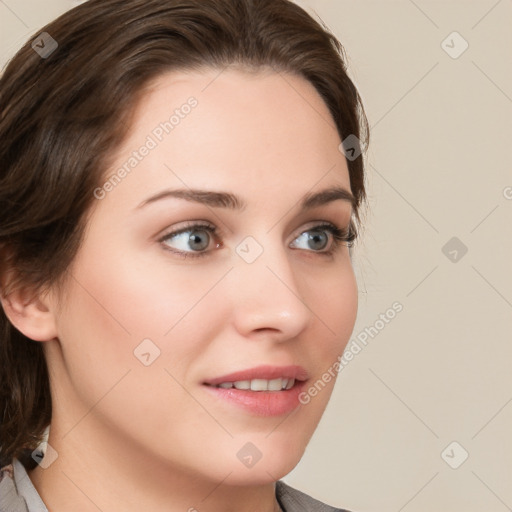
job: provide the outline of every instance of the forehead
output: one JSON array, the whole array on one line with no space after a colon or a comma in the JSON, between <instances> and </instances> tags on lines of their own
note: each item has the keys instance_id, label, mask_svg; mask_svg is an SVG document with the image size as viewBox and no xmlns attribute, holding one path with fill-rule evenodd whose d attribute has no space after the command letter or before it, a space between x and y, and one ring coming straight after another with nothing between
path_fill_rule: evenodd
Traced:
<instances>
[{"instance_id":1,"label":"forehead","mask_svg":"<svg viewBox=\"0 0 512 512\"><path fill-rule=\"evenodd\" d=\"M281 190L299 194L315 186L342 185L350 190L348 172L345 158L338 148L340 141L334 121L325 103L311 83L301 77L266 69L256 72L228 68L224 70L212 69L190 72L173 72L159 76L146 87L135 112L128 136L118 151L111 172L128 161L133 152L150 142L151 150L130 171L130 188L139 193L154 192L156 186L188 186L229 190L235 188L258 189L263 193Z\"/></svg>"}]
</instances>

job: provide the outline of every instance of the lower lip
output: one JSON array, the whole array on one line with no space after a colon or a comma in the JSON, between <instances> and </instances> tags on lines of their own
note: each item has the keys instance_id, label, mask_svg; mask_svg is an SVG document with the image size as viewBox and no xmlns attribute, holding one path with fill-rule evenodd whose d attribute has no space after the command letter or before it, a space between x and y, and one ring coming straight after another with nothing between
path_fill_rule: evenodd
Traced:
<instances>
[{"instance_id":1,"label":"lower lip","mask_svg":"<svg viewBox=\"0 0 512 512\"><path fill-rule=\"evenodd\" d=\"M203 385L208 391L216 396L259 416L278 416L290 413L300 405L299 396L305 385L305 381L297 381L291 389L279 391L257 391L239 390L235 388L226 389L207 385Z\"/></svg>"}]
</instances>

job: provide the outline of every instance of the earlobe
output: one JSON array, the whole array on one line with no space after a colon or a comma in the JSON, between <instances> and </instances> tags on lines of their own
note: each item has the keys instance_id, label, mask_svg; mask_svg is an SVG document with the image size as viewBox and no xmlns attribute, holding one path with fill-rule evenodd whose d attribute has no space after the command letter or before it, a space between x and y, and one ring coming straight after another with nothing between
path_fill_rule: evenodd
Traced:
<instances>
[{"instance_id":1,"label":"earlobe","mask_svg":"<svg viewBox=\"0 0 512 512\"><path fill-rule=\"evenodd\" d=\"M7 317L14 327L27 337L35 341L48 341L57 337L57 332L55 319L48 296L44 295L29 295L25 290L17 290L6 296L0 296L0 301Z\"/></svg>"}]
</instances>

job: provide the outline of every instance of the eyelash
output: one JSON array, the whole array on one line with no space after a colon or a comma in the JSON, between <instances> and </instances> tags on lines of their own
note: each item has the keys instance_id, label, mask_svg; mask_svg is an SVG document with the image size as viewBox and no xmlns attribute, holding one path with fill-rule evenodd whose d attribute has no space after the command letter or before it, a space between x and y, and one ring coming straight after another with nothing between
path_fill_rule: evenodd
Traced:
<instances>
[{"instance_id":1,"label":"eyelash","mask_svg":"<svg viewBox=\"0 0 512 512\"><path fill-rule=\"evenodd\" d=\"M343 243L346 243L348 247L352 247L353 243L357 236L351 225L348 229L341 229L333 224L325 222L321 224L313 226L301 232L295 240L304 233L311 231L318 231L325 230L332 234L332 243L329 251L308 251L327 257L332 257L340 248ZM218 239L219 235L217 228L212 225L201 223L187 225L181 229L166 234L158 240L163 245L165 249L182 258L197 258L207 256L210 251L204 251L200 252L196 251L181 251L169 248L164 242L173 237L188 231L204 230Z\"/></svg>"}]
</instances>

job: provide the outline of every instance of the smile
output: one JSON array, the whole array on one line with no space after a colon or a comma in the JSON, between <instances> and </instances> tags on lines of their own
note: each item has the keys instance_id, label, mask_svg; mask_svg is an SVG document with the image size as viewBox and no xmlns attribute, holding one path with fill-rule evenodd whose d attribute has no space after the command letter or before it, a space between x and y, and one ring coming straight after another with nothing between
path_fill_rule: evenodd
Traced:
<instances>
[{"instance_id":1,"label":"smile","mask_svg":"<svg viewBox=\"0 0 512 512\"><path fill-rule=\"evenodd\" d=\"M276 416L288 414L300 406L299 396L310 376L307 370L301 366L295 365L278 366L263 364L252 368L237 371L208 379L202 382L203 388L221 407L235 408L257 416Z\"/></svg>"},{"instance_id":2,"label":"smile","mask_svg":"<svg viewBox=\"0 0 512 512\"><path fill-rule=\"evenodd\" d=\"M239 390L264 391L279 391L291 389L295 383L295 379L291 378L277 378L272 380L262 379L242 380L231 382L223 382L215 386L216 387L226 389L235 388Z\"/></svg>"}]
</instances>

